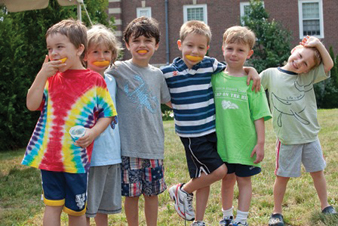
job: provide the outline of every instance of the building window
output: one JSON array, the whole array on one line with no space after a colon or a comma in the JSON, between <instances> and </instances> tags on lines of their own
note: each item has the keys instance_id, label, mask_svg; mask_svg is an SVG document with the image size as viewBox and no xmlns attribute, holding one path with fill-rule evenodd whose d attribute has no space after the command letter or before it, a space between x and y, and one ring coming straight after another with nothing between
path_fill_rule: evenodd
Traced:
<instances>
[{"instance_id":1,"label":"building window","mask_svg":"<svg viewBox=\"0 0 338 226\"><path fill-rule=\"evenodd\" d=\"M207 5L205 4L201 4L197 5L185 5L183 6L184 18L184 22L186 22L192 20L197 20L202 21L207 24Z\"/></svg>"},{"instance_id":2,"label":"building window","mask_svg":"<svg viewBox=\"0 0 338 226\"><path fill-rule=\"evenodd\" d=\"M241 21L242 25L244 25L244 21L241 19L245 16L249 16L247 15L249 14L251 9L250 6L250 2L240 2L240 13ZM264 1L263 3L263 8L264 6Z\"/></svg>"},{"instance_id":3,"label":"building window","mask_svg":"<svg viewBox=\"0 0 338 226\"><path fill-rule=\"evenodd\" d=\"M146 17L151 17L151 7L143 7L141 8L137 8L137 17L145 16Z\"/></svg>"},{"instance_id":4,"label":"building window","mask_svg":"<svg viewBox=\"0 0 338 226\"><path fill-rule=\"evenodd\" d=\"M322 0L299 0L298 2L299 18L299 29L300 39L301 39L305 36L309 35L311 36L315 36L319 38L324 38L323 21L323 13Z\"/></svg>"}]
</instances>

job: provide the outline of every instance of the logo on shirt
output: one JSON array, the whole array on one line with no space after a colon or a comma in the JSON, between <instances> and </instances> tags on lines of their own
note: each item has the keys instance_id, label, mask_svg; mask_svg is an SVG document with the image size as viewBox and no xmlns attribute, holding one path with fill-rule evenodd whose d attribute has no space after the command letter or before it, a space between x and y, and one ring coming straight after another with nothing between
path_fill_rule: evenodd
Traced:
<instances>
[{"instance_id":1,"label":"logo on shirt","mask_svg":"<svg viewBox=\"0 0 338 226\"><path fill-rule=\"evenodd\" d=\"M235 104L230 101L223 100L222 102L222 106L224 110L229 109L238 109L239 107Z\"/></svg>"}]
</instances>

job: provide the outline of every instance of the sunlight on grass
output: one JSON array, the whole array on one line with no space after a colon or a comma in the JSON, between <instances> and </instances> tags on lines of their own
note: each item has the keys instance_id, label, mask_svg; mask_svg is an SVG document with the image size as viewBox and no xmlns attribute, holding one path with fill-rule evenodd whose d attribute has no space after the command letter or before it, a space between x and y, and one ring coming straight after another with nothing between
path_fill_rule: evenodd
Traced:
<instances>
[{"instance_id":1,"label":"sunlight on grass","mask_svg":"<svg viewBox=\"0 0 338 226\"><path fill-rule=\"evenodd\" d=\"M24 153L23 149L15 151L0 152L0 225L20 225L37 226L42 224L44 204L41 200L41 183L39 170L34 169L20 165ZM338 225L338 216L323 216L320 212L320 204L312 182L311 176L302 169L302 177L290 179L283 206L284 215L287 225L298 226L311 225L316 226L331 225ZM262 172L253 178L253 195L249 218L249 225L254 226L267 225L268 219L273 208L273 190L275 162L275 135L272 129L271 120L266 123L266 135L265 156L262 166ZM338 207L338 157L337 147L338 139L338 109L332 110L318 110L319 122L322 128L319 135L327 165L325 172L328 190L329 204ZM168 187L179 182L187 182L189 179L183 146L180 141L179 137L175 134L173 121L165 121L164 125L165 131L165 179ZM171 225L175 226L184 225L184 221L176 213L167 191L159 196L159 204L158 225L164 226ZM205 221L210 225L217 225L221 217L220 190L220 181L212 185L205 217ZM109 216L109 225L126 226L126 218L123 212L119 214ZM144 210L144 201L141 196L139 209L140 225L145 225ZM62 225L67 225L67 215L62 213ZM233 205L237 210L237 200L235 199ZM238 189L236 188L234 197L238 197ZM95 225L93 219L90 225Z\"/></svg>"}]
</instances>

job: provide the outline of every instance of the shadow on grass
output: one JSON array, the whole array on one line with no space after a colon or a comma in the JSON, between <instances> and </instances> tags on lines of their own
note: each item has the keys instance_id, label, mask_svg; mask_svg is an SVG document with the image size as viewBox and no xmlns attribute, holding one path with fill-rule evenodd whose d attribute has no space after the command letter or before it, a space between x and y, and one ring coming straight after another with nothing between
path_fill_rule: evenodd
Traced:
<instances>
[{"instance_id":1,"label":"shadow on grass","mask_svg":"<svg viewBox=\"0 0 338 226\"><path fill-rule=\"evenodd\" d=\"M35 215L41 212L41 209L44 205L41 199L42 188L41 186L40 171L36 169L32 168L21 168L14 165L12 169L9 170L7 174L0 176L0 206L1 210L0 217L0 225L23 225L23 221L24 222Z\"/></svg>"}]
</instances>

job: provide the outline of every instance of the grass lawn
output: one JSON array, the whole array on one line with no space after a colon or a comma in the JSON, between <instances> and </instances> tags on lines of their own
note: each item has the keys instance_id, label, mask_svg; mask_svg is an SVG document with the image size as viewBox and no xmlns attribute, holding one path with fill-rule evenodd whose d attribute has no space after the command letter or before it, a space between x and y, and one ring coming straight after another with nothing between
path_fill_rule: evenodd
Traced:
<instances>
[{"instance_id":1,"label":"grass lawn","mask_svg":"<svg viewBox=\"0 0 338 226\"><path fill-rule=\"evenodd\" d=\"M41 199L41 184L39 170L20 165L24 153L23 149L15 151L0 152L0 226L15 225L42 225L44 205ZM286 224L294 226L327 225L333 226L338 224L338 216L323 216L320 212L320 205L310 175L303 171L302 177L290 180L285 198L283 207ZM265 158L262 164L262 172L253 178L253 197L249 217L249 225L254 226L267 225L268 219L273 208L273 191L275 159L275 137L270 119L266 124L266 135ZM337 149L338 137L338 109L332 110L318 110L319 122L322 128L319 135L327 164L325 172L327 182L329 203L338 208L338 153ZM165 143L165 165L166 169L165 176L168 187L179 182L185 182L189 180L186 164L184 150L179 139L175 134L173 121L164 122L166 138ZM176 213L167 191L159 196L159 210L158 225L184 225L185 223ZM205 217L205 221L210 225L217 225L221 217L220 190L220 181L211 186L211 191ZM127 225L125 214L109 215L110 225ZM144 203L141 197L139 212L140 225L145 225L144 213L143 209ZM233 205L237 210L237 201L238 191L236 188ZM67 216L62 214L63 225L67 225Z\"/></svg>"}]
</instances>

